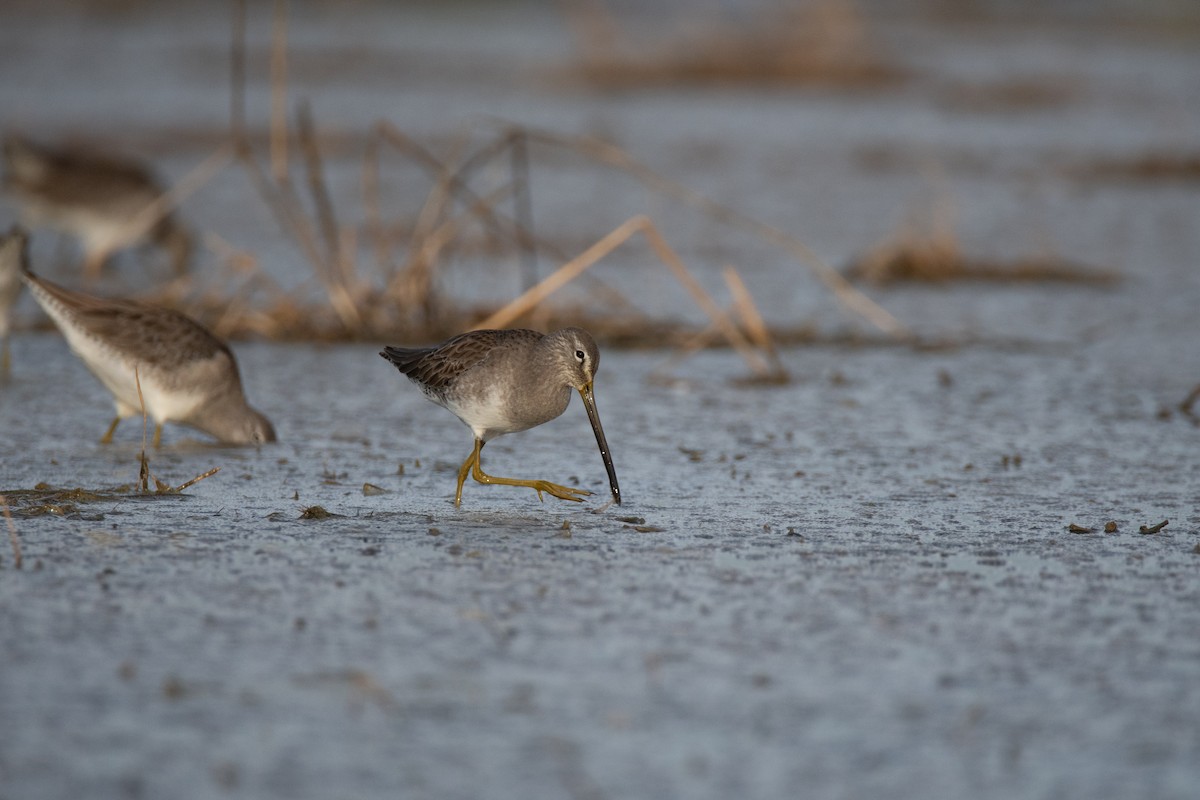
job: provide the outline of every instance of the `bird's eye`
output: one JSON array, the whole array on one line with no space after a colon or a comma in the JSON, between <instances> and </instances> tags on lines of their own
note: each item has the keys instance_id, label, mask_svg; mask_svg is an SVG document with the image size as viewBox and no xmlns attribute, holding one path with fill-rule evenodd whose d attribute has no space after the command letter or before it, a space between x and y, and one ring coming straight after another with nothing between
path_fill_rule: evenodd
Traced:
<instances>
[{"instance_id":1,"label":"bird's eye","mask_svg":"<svg viewBox=\"0 0 1200 800\"><path fill-rule=\"evenodd\" d=\"M583 362L585 359L585 355L584 351L580 350L575 350L575 356L579 361Z\"/></svg>"}]
</instances>

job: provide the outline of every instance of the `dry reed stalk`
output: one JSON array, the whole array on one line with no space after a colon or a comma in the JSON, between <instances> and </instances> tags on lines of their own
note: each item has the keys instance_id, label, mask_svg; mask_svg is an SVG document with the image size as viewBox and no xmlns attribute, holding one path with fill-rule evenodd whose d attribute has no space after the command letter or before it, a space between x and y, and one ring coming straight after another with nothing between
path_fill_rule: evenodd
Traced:
<instances>
[{"instance_id":1,"label":"dry reed stalk","mask_svg":"<svg viewBox=\"0 0 1200 800\"><path fill-rule=\"evenodd\" d=\"M526 129L526 135L532 141L570 149L625 172L660 194L701 210L713 218L732 227L753 233L777 245L809 268L811 272L829 288L841 304L890 336L901 339L910 339L912 335L908 328L888 312L852 285L838 272L827 264L797 238L775 227L730 208L657 172L637 161L622 149L593 137L572 137L539 130Z\"/></svg>"},{"instance_id":2,"label":"dry reed stalk","mask_svg":"<svg viewBox=\"0 0 1200 800\"><path fill-rule=\"evenodd\" d=\"M361 294L364 287L361 283L358 276L356 255L358 247L358 231L352 227L344 227L338 233L338 254L334 264L338 269L338 281L353 294Z\"/></svg>"},{"instance_id":3,"label":"dry reed stalk","mask_svg":"<svg viewBox=\"0 0 1200 800\"><path fill-rule=\"evenodd\" d=\"M394 299L403 308L421 308L428 319L435 304L433 273L436 266L436 259L431 259L429 254L440 252L443 243L429 240L433 232L447 216L448 210L453 204L453 171L446 167L430 188L425 201L410 232L408 252L403 265L394 272L385 289L384 294ZM456 158L468 144L461 138L452 148L452 158Z\"/></svg>"},{"instance_id":4,"label":"dry reed stalk","mask_svg":"<svg viewBox=\"0 0 1200 800\"><path fill-rule=\"evenodd\" d=\"M401 280L389 287L401 308L418 306L423 309L427 323L431 320L435 311L435 297L433 281L434 272L443 251L451 245L459 235L460 227L475 214L477 208L483 206L491 207L508 193L508 187L499 187L490 195L480 197L464 213L444 220L413 245L408 268L398 276Z\"/></svg>"},{"instance_id":5,"label":"dry reed stalk","mask_svg":"<svg viewBox=\"0 0 1200 800\"><path fill-rule=\"evenodd\" d=\"M338 225L323 173L322 160L316 138L310 105L307 101L302 101L297 109L298 134L299 142L304 158L310 191L314 203L319 229L325 241L328 263L333 263L336 259L339 249Z\"/></svg>"},{"instance_id":6,"label":"dry reed stalk","mask_svg":"<svg viewBox=\"0 0 1200 800\"><path fill-rule=\"evenodd\" d=\"M187 173L135 215L134 226L148 230L184 201L183 200L204 186L229 163L233 156L232 147L224 144Z\"/></svg>"},{"instance_id":7,"label":"dry reed stalk","mask_svg":"<svg viewBox=\"0 0 1200 800\"><path fill-rule=\"evenodd\" d=\"M654 253L691 295L699 307L705 312L727 340L743 357L754 372L760 375L769 375L771 371L769 366L723 310L712 299L666 242L650 218L640 215L627 220L575 258L559 267L556 271L475 326L476 329L505 327L540 304L545 299L581 274L625 242L636 233L640 233L647 239Z\"/></svg>"},{"instance_id":8,"label":"dry reed stalk","mask_svg":"<svg viewBox=\"0 0 1200 800\"><path fill-rule=\"evenodd\" d=\"M523 285L526 290L536 284L538 268L537 256L534 233L532 202L530 192L530 172L527 140L523 131L517 131L511 142L510 154L511 180L513 191L514 214L513 237L517 244L520 253L523 275Z\"/></svg>"},{"instance_id":9,"label":"dry reed stalk","mask_svg":"<svg viewBox=\"0 0 1200 800\"><path fill-rule=\"evenodd\" d=\"M23 561L22 551L19 537L7 503L7 499L5 495L0 495L0 510L2 510L6 523L11 548L13 553L14 567L18 570L22 569Z\"/></svg>"},{"instance_id":10,"label":"dry reed stalk","mask_svg":"<svg viewBox=\"0 0 1200 800\"><path fill-rule=\"evenodd\" d=\"M380 138L374 131L368 137L364 153L362 177L365 226L373 246L378 271L381 277L386 275L390 271L391 253L391 236L385 229L382 218L380 192L380 180L381 162L380 158L381 142Z\"/></svg>"},{"instance_id":11,"label":"dry reed stalk","mask_svg":"<svg viewBox=\"0 0 1200 800\"><path fill-rule=\"evenodd\" d=\"M142 446L139 458L140 465L138 487L139 492L148 493L150 472L148 459L146 455L146 436L148 420L140 380L139 368L135 366L134 370L135 376L135 384L137 389L139 402L142 414L143 425L142 434Z\"/></svg>"},{"instance_id":12,"label":"dry reed stalk","mask_svg":"<svg viewBox=\"0 0 1200 800\"><path fill-rule=\"evenodd\" d=\"M733 298L734 308L749 336L766 355L772 367L772 371L778 376L785 376L786 372L779 357L778 352L770 335L769 330L739 272L733 266L727 266L723 271L723 276Z\"/></svg>"},{"instance_id":13,"label":"dry reed stalk","mask_svg":"<svg viewBox=\"0 0 1200 800\"><path fill-rule=\"evenodd\" d=\"M287 0L275 0L273 7L273 24L271 42L270 71L271 77L271 102L269 148L271 174L275 181L284 182L289 178L288 128L286 104L287 90L287 40L288 6Z\"/></svg>"},{"instance_id":14,"label":"dry reed stalk","mask_svg":"<svg viewBox=\"0 0 1200 800\"><path fill-rule=\"evenodd\" d=\"M335 213L323 175L322 162L316 138L309 104L303 101L298 108L298 133L306 167L310 190L317 213L317 221L326 245L326 254L319 277L327 293L332 307L347 330L351 331L361 329L362 321L344 276L354 271L352 264L348 267L343 259L354 259L353 251L347 252L342 250Z\"/></svg>"},{"instance_id":15,"label":"dry reed stalk","mask_svg":"<svg viewBox=\"0 0 1200 800\"><path fill-rule=\"evenodd\" d=\"M154 481L156 494L168 494L177 493L214 474L219 471L220 467L215 467L175 488L162 481L150 472L149 461L146 455L146 437L148 421L140 380L139 369L135 366L135 382L138 393L139 404L141 408L143 422L142 439L142 446L139 458L140 465L139 470L138 492L145 494L150 493L149 485L150 479ZM156 431L155 446L159 443Z\"/></svg>"},{"instance_id":16,"label":"dry reed stalk","mask_svg":"<svg viewBox=\"0 0 1200 800\"><path fill-rule=\"evenodd\" d=\"M478 200L478 196L468 183L466 177L482 164L502 153L511 143L516 129L507 129L501 135L486 143L464 160L453 170L417 142L385 119L376 123L375 134L398 150L401 154L409 156L415 164L422 167L437 181L447 181L453 194L468 203L473 203ZM507 220L489 208L481 212L480 221L488 231L502 238L506 238L511 230L521 239L530 241L559 261L567 260L566 254L551 244L533 236L532 232L521 227L519 221ZM519 129L523 137L525 129Z\"/></svg>"},{"instance_id":17,"label":"dry reed stalk","mask_svg":"<svg viewBox=\"0 0 1200 800\"><path fill-rule=\"evenodd\" d=\"M231 137L238 156L260 196L271 210L282 230L293 238L319 275L324 265L314 230L304 211L287 174L274 181L259 163L250 142L245 123L245 85L246 79L245 56L245 0L236 0L231 48ZM276 28L273 32L274 39L279 39L287 32ZM273 96L284 90L276 83L272 83Z\"/></svg>"},{"instance_id":18,"label":"dry reed stalk","mask_svg":"<svg viewBox=\"0 0 1200 800\"><path fill-rule=\"evenodd\" d=\"M177 494L197 483L215 474L220 471L221 467L215 467L169 490L169 493Z\"/></svg>"}]
</instances>

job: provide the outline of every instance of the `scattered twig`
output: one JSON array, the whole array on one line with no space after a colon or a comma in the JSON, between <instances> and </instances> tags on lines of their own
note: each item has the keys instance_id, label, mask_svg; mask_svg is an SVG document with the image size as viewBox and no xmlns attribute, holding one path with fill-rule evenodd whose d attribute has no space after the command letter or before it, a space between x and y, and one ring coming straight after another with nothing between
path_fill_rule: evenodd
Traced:
<instances>
[{"instance_id":1,"label":"scattered twig","mask_svg":"<svg viewBox=\"0 0 1200 800\"><path fill-rule=\"evenodd\" d=\"M221 468L217 466L181 484L177 487L170 489L170 493L180 493L195 484L219 472Z\"/></svg>"},{"instance_id":2,"label":"scattered twig","mask_svg":"<svg viewBox=\"0 0 1200 800\"><path fill-rule=\"evenodd\" d=\"M1169 524L1169 520L1163 520L1162 522L1149 526L1144 525L1139 527L1139 533L1144 534L1156 534L1158 533Z\"/></svg>"}]
</instances>

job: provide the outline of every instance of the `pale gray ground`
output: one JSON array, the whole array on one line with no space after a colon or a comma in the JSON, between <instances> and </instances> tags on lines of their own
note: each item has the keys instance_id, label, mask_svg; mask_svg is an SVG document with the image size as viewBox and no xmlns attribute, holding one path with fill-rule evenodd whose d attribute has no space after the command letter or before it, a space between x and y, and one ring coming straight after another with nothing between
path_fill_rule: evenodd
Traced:
<instances>
[{"instance_id":1,"label":"pale gray ground","mask_svg":"<svg viewBox=\"0 0 1200 800\"><path fill-rule=\"evenodd\" d=\"M150 461L155 475L174 484L219 465L223 469L180 498L82 503L69 515L15 518L25 566L16 572L6 534L0 535L0 798L655 797L1192 798L1200 781L1200 510L1199 428L1173 408L1200 379L1196 308L1200 306L1196 182L1088 184L1065 178L1059 167L1100 157L1182 147L1200 127L1194 54L1174 39L999 28L976 37L896 26L912 64L961 79L1066 74L1082 87L1067 107L998 115L940 108L925 82L893 94L660 92L626 97L474 84L471 74L407 79L392 99L382 78L359 93L315 87L316 105L356 129L378 116L448 136L473 113L613 135L654 165L798 233L834 262L865 249L899 222L924 183L919 164L867 171L855 148L874 144L949 164L960 236L969 250L1015 259L1048 239L1063 255L1121 270L1118 288L973 285L892 290L876 296L921 332L970 340L955 349L804 347L783 353L794 382L778 389L737 386L748 370L731 352L706 352L654 377L667 354L605 350L595 389L627 505L599 512L514 489L467 484L462 509L453 508L454 471L471 449L470 432L376 356L377 345L236 344L250 400L274 420L281 442L262 451L213 448L175 426ZM128 485L137 479L138 425L124 422L112 447L97 445L112 405L56 334L21 331L13 338L13 381L0 388L0 490ZM191 82L192 103L164 91L165 110L139 105L116 75L162 76L132 56L96 61L80 48L56 103L38 105L28 66L45 60L35 35L130 37L109 17L38 17L0 29L0 98L22 128L77 132L102 114L89 87L108 86L140 129L221 122L223 24L196 13L184 33L148 14L137 51L174 65L164 45L181 35L212 80ZM335 26L293 24L296 41L392 41L444 65L461 31L493 31L472 58L501 64L562 57L560 33L532 34L531 11L484 23L421 17L380 22L378 9ZM721 264L736 260L774 322L851 325L804 271L752 243L727 243L682 217L671 234L715 291ZM601 460L577 399L559 421L490 443L483 456L488 471L606 489ZM257 252L282 276L297 263L236 172L206 188L185 212ZM629 186L572 194L591 174L545 186L543 217L585 240L648 206ZM612 263L612 283L671 306L678 292L641 251ZM176 175L203 156L202 148L166 156ZM1069 534L1071 522L1099 530L1113 520L1117 533ZM512 292L510 263L487 291ZM340 516L301 521L313 504ZM341 164L352 197L357 161ZM117 275L146 275L134 260ZM1157 535L1137 530L1170 519Z\"/></svg>"}]
</instances>

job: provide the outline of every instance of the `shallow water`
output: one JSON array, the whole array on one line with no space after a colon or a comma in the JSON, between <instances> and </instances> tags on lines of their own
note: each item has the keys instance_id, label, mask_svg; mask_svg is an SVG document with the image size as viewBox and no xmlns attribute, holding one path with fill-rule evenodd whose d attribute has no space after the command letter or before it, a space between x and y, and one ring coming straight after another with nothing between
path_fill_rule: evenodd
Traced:
<instances>
[{"instance_id":1,"label":"shallow water","mask_svg":"<svg viewBox=\"0 0 1200 800\"><path fill-rule=\"evenodd\" d=\"M784 351L790 385L745 388L746 366L731 352L706 352L663 370L668 353L605 350L595 390L626 504L605 509L605 471L578 400L554 423L489 443L483 459L490 472L580 485L597 493L583 505L538 500L532 491L467 484L461 509L452 506L455 471L472 446L468 430L417 392L367 345L234 342L250 400L274 421L281 442L261 450L220 448L175 425L149 457L152 473L173 485L220 466L180 497L108 496L53 515L13 502L23 569L0 543L0 797L414 796L737 797L823 796L1189 798L1200 778L1200 644L1198 425L1173 409L1200 379L1195 310L1200 300L1196 183L1075 182L1058 166L1194 141L1196 74L1176 43L1100 30L1097 49L1058 28L963 30L895 23L906 59L937 74L892 93L658 91L630 96L553 91L536 82L436 70L478 25L497 32L466 64L539 66L569 53L557 32L531 33L527 8L505 15L459 6L466 20L370 7L332 27L299 13L292 32L315 48L357 41L429 57L430 72L345 90L327 73L315 108L353 129L382 114L445 137L475 112L612 135L657 167L795 232L839 264L893 228L924 184L921 161L931 151L947 165L965 248L1015 259L1047 235L1062 255L1121 270L1118 287L965 285L908 287L875 294L895 315L924 333L968 341L950 349L818 346ZM13 339L13 379L0 389L0 489L123 487L137 481L141 432L127 420L110 447L95 443L110 420L110 401L56 334L23 330ZM804 272L758 244L725 237L624 184L602 183L582 199L546 179L539 222L590 239L649 205L715 292L727 248L771 319L836 331L855 325ZM141 107L131 123L149 140L171 124L219 127L224 109L219 73L224 28L198 14L182 33L150 13L99 17L92 27L30 15L27 31L142 42L141 57L190 66L196 77L164 108ZM70 85L37 105L29 83L0 82L15 123L67 133L103 114L95 86L145 72L134 57L77 51ZM1067 74L1083 88L1064 108L988 114L939 106L939 80L1019 74ZM254 251L283 279L299 268L238 175L226 174L184 210ZM613 258L610 279L666 313L693 314L671 281L637 252ZM49 55L3 32L5 65L32 70ZM905 158L867 169L858 148L881 145ZM202 153L186 147L162 155L178 175ZM129 111L138 88L118 81L107 97ZM480 293L513 291L507 264ZM140 276L136 262L119 266L114 283ZM589 175L566 171L562 186L588 186ZM179 35L191 60L168 60ZM353 181L355 160L331 167ZM301 519L315 505L335 516Z\"/></svg>"}]
</instances>

